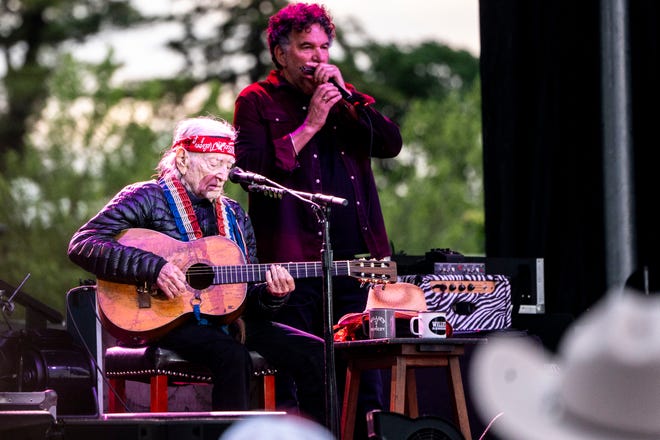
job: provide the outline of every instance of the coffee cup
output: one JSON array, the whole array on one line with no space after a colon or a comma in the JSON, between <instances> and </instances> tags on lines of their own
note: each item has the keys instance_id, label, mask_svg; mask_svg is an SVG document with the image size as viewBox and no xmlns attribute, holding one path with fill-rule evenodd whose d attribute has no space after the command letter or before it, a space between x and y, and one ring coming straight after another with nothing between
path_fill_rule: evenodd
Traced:
<instances>
[{"instance_id":1,"label":"coffee cup","mask_svg":"<svg viewBox=\"0 0 660 440\"><path fill-rule=\"evenodd\" d=\"M387 308L374 308L368 310L368 313L363 316L362 323L365 334L368 334L370 339L396 338L396 331L395 310ZM368 331L365 320L368 316Z\"/></svg>"},{"instance_id":2,"label":"coffee cup","mask_svg":"<svg viewBox=\"0 0 660 440\"><path fill-rule=\"evenodd\" d=\"M417 316L412 317L410 321L410 332L417 336L424 338L446 338L448 332L447 328L448 328L445 312L430 311L420 311Z\"/></svg>"}]
</instances>

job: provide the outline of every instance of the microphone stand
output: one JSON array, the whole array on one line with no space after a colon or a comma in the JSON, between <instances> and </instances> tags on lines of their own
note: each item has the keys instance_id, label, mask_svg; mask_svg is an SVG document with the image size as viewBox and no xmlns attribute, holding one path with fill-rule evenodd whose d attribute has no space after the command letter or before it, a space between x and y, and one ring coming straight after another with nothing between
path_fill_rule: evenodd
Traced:
<instances>
[{"instance_id":1,"label":"microphone stand","mask_svg":"<svg viewBox=\"0 0 660 440\"><path fill-rule=\"evenodd\" d=\"M325 358L326 396L326 423L335 437L338 438L339 430L338 394L337 389L334 348L333 317L333 286L331 270L332 270L333 254L330 242L329 224L330 206L326 205L322 208L323 238L323 246L321 251L322 265L324 277L323 290L323 297L324 301L323 306L325 320L324 324Z\"/></svg>"},{"instance_id":2,"label":"microphone stand","mask_svg":"<svg viewBox=\"0 0 660 440\"><path fill-rule=\"evenodd\" d=\"M20 291L23 286L31 275L32 274L28 273L27 274L21 283L15 289L11 296L9 298L5 298L4 294L4 290L0 290L0 310L6 322L8 329L11 330L11 325L6 315L10 315L15 311L14 299Z\"/></svg>"},{"instance_id":3,"label":"microphone stand","mask_svg":"<svg viewBox=\"0 0 660 440\"><path fill-rule=\"evenodd\" d=\"M247 187L249 192L261 192L272 197L280 198L285 194L289 194L311 205L323 229L323 244L321 252L323 275L323 305L324 315L325 377L326 393L325 397L326 417L326 424L335 438L339 438L339 421L338 398L335 365L333 325L333 294L332 271L333 253L330 242L330 229L329 225L330 205L335 204L345 206L349 203L346 199L320 194L313 194L292 190L268 179L264 178L264 182L269 185L260 185L252 184Z\"/></svg>"},{"instance_id":4,"label":"microphone stand","mask_svg":"<svg viewBox=\"0 0 660 440\"><path fill-rule=\"evenodd\" d=\"M11 325L6 315L10 315L14 312L15 308L13 301L16 296L31 275L32 274L28 273L23 280L7 300L4 296L4 290L2 295L0 295L0 301L1 305L0 309L10 331L12 330ZM18 392L22 392L24 371L24 350L20 349L18 354L17 365L16 383ZM24 345L23 341L25 337L25 332L23 331L19 334L18 347L23 347Z\"/></svg>"}]
</instances>

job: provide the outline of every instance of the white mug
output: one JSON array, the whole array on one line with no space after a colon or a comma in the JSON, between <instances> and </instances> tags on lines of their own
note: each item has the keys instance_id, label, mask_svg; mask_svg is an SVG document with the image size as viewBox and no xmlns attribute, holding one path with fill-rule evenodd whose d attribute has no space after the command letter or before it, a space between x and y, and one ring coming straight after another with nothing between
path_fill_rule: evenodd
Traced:
<instances>
[{"instance_id":1,"label":"white mug","mask_svg":"<svg viewBox=\"0 0 660 440\"><path fill-rule=\"evenodd\" d=\"M447 321L445 312L429 311L420 311L417 316L412 317L410 321L410 330L415 336L426 338L447 338ZM415 327L419 327L416 331Z\"/></svg>"},{"instance_id":2,"label":"white mug","mask_svg":"<svg viewBox=\"0 0 660 440\"><path fill-rule=\"evenodd\" d=\"M368 333L365 324L365 319L367 315L364 315L362 319L363 329L370 339L396 338L396 331L395 310L386 308L374 308L368 310L368 315L369 320L368 327Z\"/></svg>"}]
</instances>

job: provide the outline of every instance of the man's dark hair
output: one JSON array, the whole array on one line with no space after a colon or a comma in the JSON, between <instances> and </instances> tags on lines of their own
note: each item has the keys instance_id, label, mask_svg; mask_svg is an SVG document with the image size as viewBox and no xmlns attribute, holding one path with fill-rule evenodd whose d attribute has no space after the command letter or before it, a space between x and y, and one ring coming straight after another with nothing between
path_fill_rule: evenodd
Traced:
<instances>
[{"instance_id":1,"label":"man's dark hair","mask_svg":"<svg viewBox=\"0 0 660 440\"><path fill-rule=\"evenodd\" d=\"M283 47L287 45L292 31L301 32L308 29L314 24L318 24L323 28L331 43L335 35L335 26L330 15L323 5L300 3L296 3L287 5L269 19L269 23L267 31L268 43L272 59L278 69L282 67L275 58L275 48L279 45Z\"/></svg>"}]
</instances>

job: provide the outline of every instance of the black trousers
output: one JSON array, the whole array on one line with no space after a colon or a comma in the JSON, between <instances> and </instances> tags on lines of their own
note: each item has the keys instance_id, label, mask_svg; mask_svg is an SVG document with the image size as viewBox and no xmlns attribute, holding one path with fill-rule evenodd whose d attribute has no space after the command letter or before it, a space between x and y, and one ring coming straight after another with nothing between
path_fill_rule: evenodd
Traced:
<instances>
[{"instance_id":1,"label":"black trousers","mask_svg":"<svg viewBox=\"0 0 660 440\"><path fill-rule=\"evenodd\" d=\"M323 280L318 278L296 279L296 289L292 292L288 302L275 313L274 320L322 337L324 333L323 288ZM338 276L333 278L333 323L337 322L339 318L348 313L363 312L365 308L368 291L368 287L362 286L358 280L351 277ZM383 409L383 388L380 370L371 370L362 373L358 402L356 422L356 438L366 438L366 413L375 409ZM277 399L281 409L289 411L291 406L295 405L295 391L299 384L279 376L276 382L277 390ZM341 357L337 356L335 362L339 402L342 401L345 381L346 363Z\"/></svg>"},{"instance_id":2,"label":"black trousers","mask_svg":"<svg viewBox=\"0 0 660 440\"><path fill-rule=\"evenodd\" d=\"M311 419L323 425L325 421L324 340L321 338L284 324L261 320L257 321L246 317L246 346L251 350L255 350L267 359L269 363L277 368L279 372L276 379L276 385L282 377L289 376L293 378L297 385L297 395L301 415Z\"/></svg>"},{"instance_id":3,"label":"black trousers","mask_svg":"<svg viewBox=\"0 0 660 440\"><path fill-rule=\"evenodd\" d=\"M249 386L252 373L252 368L249 350L258 351L273 366L284 374L294 378L298 384L301 412L308 417L324 424L325 413L323 369L324 355L324 345L322 339L288 326L260 319L251 319L246 317L246 340L244 345L226 333L218 326L197 324L194 319L174 329L159 341L158 345L175 351L188 360L206 365L212 372L213 381L212 402L213 410L224 411L240 411L249 410Z\"/></svg>"}]
</instances>

